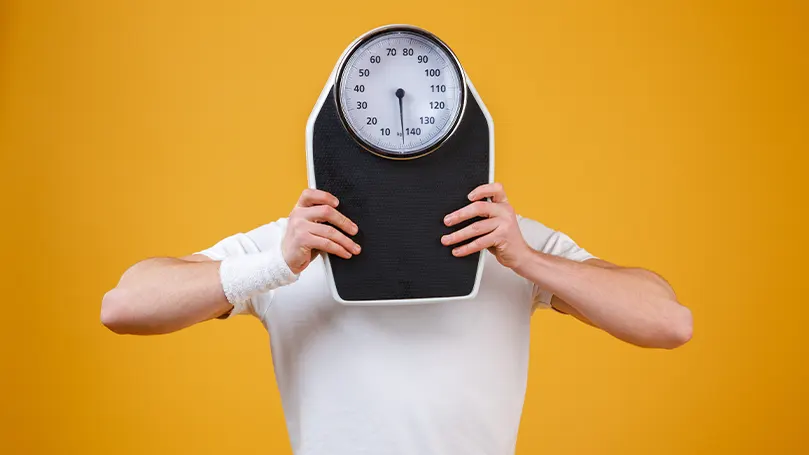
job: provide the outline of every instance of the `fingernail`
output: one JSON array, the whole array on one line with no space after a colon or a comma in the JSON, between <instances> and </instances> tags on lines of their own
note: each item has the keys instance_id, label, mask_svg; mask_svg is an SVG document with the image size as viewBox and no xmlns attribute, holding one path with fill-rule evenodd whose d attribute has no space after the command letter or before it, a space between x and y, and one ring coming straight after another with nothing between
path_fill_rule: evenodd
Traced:
<instances>
[{"instance_id":1,"label":"fingernail","mask_svg":"<svg viewBox=\"0 0 809 455\"><path fill-rule=\"evenodd\" d=\"M359 245L355 245L353 249L355 254L359 254L361 250L361 247Z\"/></svg>"},{"instance_id":2,"label":"fingernail","mask_svg":"<svg viewBox=\"0 0 809 455\"><path fill-rule=\"evenodd\" d=\"M460 249L456 249L458 248L452 250L453 255L458 256L460 253Z\"/></svg>"},{"instance_id":3,"label":"fingernail","mask_svg":"<svg viewBox=\"0 0 809 455\"><path fill-rule=\"evenodd\" d=\"M447 215L444 219L444 223L448 225L451 223L452 217L451 215Z\"/></svg>"},{"instance_id":4,"label":"fingernail","mask_svg":"<svg viewBox=\"0 0 809 455\"><path fill-rule=\"evenodd\" d=\"M448 235L444 235L446 236L442 236L441 239L442 244L446 244L445 245L449 243L450 236Z\"/></svg>"},{"instance_id":5,"label":"fingernail","mask_svg":"<svg viewBox=\"0 0 809 455\"><path fill-rule=\"evenodd\" d=\"M469 193L468 196L467 196L470 201L473 201L474 199L473 194L475 193Z\"/></svg>"}]
</instances>

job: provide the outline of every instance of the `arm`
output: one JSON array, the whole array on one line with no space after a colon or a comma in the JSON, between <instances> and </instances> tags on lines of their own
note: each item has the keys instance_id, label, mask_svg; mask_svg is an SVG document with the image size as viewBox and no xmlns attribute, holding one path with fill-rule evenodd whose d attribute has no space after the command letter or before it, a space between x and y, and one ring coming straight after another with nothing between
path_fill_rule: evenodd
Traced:
<instances>
[{"instance_id":1,"label":"arm","mask_svg":"<svg viewBox=\"0 0 809 455\"><path fill-rule=\"evenodd\" d=\"M115 333L126 334L151 335L173 332L206 320L226 315L236 307L240 309L248 306L251 297L291 282L308 266L317 251L325 251L347 259L359 252L359 246L335 228L321 223L328 222L351 234L357 233L357 226L336 210L338 200L328 193L316 190L305 190L289 217L278 251L249 251L240 246L220 262L199 254L178 258L152 258L139 262L126 271L115 288L106 293L102 300L101 322Z\"/></svg>"},{"instance_id":2,"label":"arm","mask_svg":"<svg viewBox=\"0 0 809 455\"><path fill-rule=\"evenodd\" d=\"M529 249L520 263L514 268L515 272L553 293L552 306L560 312L570 314L582 321L599 328L622 340L642 347L671 349L680 346L690 340L692 332L692 317L689 309L679 304L671 287L659 276L645 269L620 267L598 259L591 259L581 263L549 255Z\"/></svg>"},{"instance_id":3,"label":"arm","mask_svg":"<svg viewBox=\"0 0 809 455\"><path fill-rule=\"evenodd\" d=\"M233 307L226 298L219 278L219 261L214 261L202 255L192 255L182 258L152 258L139 262L125 272L116 287L106 293L103 297L101 311L101 322L112 331L121 334L137 334L144 335L169 333L227 313Z\"/></svg>"},{"instance_id":4,"label":"arm","mask_svg":"<svg viewBox=\"0 0 809 455\"><path fill-rule=\"evenodd\" d=\"M527 244L519 228L513 208L509 205L502 184L487 184L474 189L469 196L471 204L447 216L444 223L450 226L478 216L486 218L442 238L442 244L454 245L477 236L472 242L453 248L453 254L460 257L488 248L500 263L553 294L552 305L559 311L571 314L584 322L604 330L618 338L641 347L672 348L682 345L690 339L692 331L692 319L690 311L679 304L670 286L659 276L645 269L619 267L598 259L591 259L582 263L536 251ZM491 202L483 201L491 197Z\"/></svg>"}]
</instances>

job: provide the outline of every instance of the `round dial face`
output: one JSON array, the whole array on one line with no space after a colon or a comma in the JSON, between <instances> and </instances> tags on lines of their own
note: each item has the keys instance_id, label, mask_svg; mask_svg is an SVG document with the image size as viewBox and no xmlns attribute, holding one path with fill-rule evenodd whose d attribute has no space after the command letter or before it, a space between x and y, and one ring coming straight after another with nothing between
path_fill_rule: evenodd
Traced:
<instances>
[{"instance_id":1,"label":"round dial face","mask_svg":"<svg viewBox=\"0 0 809 455\"><path fill-rule=\"evenodd\" d=\"M413 31L396 30L383 32L360 43L347 58L338 74L337 94L342 118L355 137L370 151L391 158L411 158L425 154L435 149L455 130L464 106L465 94L465 80L460 66L451 51L439 41L425 34Z\"/></svg>"}]
</instances>

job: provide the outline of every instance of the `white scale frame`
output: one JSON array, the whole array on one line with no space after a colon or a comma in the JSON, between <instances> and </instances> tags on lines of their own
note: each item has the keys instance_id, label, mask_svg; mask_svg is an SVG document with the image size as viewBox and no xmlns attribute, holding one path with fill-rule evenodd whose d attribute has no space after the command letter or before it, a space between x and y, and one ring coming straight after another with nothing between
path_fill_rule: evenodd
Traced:
<instances>
[{"instance_id":1,"label":"white scale frame","mask_svg":"<svg viewBox=\"0 0 809 455\"><path fill-rule=\"evenodd\" d=\"M388 30L395 30L408 29L429 35L430 33L418 27L404 24L392 24L373 29L354 40L342 53L331 73L308 119L306 127L306 151L308 188L317 189L313 161L313 143L315 122L324 104L328 98L334 96L334 87L338 87L336 77L350 51L356 48L359 43ZM325 264L329 288L334 299L343 305L364 306L397 305L423 304L472 299L478 294L485 261L485 255L489 254L487 250L482 250L480 254L473 290L469 294L461 296L428 298L369 300L345 300L339 295L331 268L329 257L327 253L320 253ZM493 120L465 70L459 63L460 70L469 92L478 104L487 121L489 133L489 168L488 183L494 183L494 153L495 149ZM447 48L450 55L455 56L451 49ZM464 112L462 112L459 122L463 121Z\"/></svg>"}]
</instances>

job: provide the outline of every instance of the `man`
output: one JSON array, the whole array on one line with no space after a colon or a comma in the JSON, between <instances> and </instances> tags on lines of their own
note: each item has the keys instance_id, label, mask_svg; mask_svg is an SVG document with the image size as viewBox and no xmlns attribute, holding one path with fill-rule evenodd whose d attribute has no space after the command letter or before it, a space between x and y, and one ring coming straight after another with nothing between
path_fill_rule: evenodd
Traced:
<instances>
[{"instance_id":1,"label":"man","mask_svg":"<svg viewBox=\"0 0 809 455\"><path fill-rule=\"evenodd\" d=\"M334 301L328 287L323 258L317 252L327 252L348 259L362 251L346 234L354 235L359 228L338 211L339 200L324 191L306 189L288 217L227 238L207 250L181 258L151 258L126 270L117 287L103 297L101 321L117 334L166 334L212 318L248 313L258 317L270 333L273 361L293 450L299 455L389 454L502 455L513 453L524 399L528 363L530 318L535 308L554 308L637 346L674 349L691 339L691 312L679 304L670 286L657 275L644 269L620 267L592 256L563 234L515 214L500 183L482 185L469 194L470 204L444 218L448 227L478 216L483 219L439 239L458 257L482 251L486 261L478 295L474 299L443 303L401 306L345 306ZM454 245L473 237L478 239L459 247Z\"/></svg>"}]
</instances>

